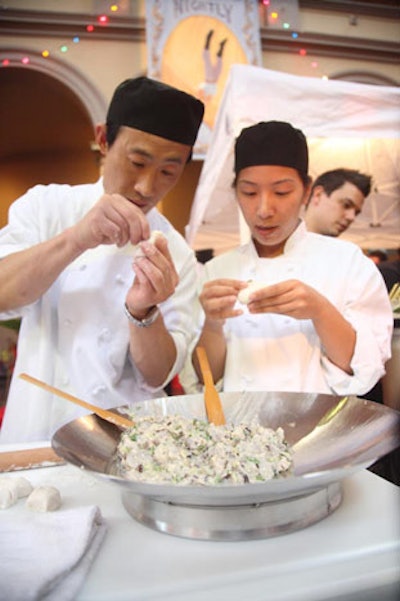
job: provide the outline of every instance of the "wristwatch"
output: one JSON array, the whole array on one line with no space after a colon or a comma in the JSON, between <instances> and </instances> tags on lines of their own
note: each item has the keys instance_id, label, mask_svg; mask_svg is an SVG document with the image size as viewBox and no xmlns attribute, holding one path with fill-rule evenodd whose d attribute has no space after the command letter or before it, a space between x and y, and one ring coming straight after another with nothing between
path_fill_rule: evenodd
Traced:
<instances>
[{"instance_id":1,"label":"wristwatch","mask_svg":"<svg viewBox=\"0 0 400 601\"><path fill-rule=\"evenodd\" d=\"M130 312L125 302L124 308L125 314L129 321L137 326L142 328L146 328L152 325L158 317L160 313L160 311L157 305L151 307L144 318L140 319L135 318Z\"/></svg>"}]
</instances>

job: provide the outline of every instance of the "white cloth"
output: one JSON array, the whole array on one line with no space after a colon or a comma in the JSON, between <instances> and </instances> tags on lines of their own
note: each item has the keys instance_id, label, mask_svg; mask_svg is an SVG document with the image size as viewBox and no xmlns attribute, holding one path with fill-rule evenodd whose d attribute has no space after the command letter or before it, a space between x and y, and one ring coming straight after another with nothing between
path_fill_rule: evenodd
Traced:
<instances>
[{"instance_id":1,"label":"white cloth","mask_svg":"<svg viewBox=\"0 0 400 601\"><path fill-rule=\"evenodd\" d=\"M17 377L22 371L96 405L106 408L165 395L162 388L182 367L193 332L192 303L196 293L196 258L184 239L156 209L152 209L147 215L151 230L161 230L167 238L170 252L180 279L174 294L159 306L165 323L174 340L177 351L176 361L164 383L158 389L148 386L129 358L129 326L123 309L127 291L134 277L132 266L132 244L120 248L104 245L85 252L65 269L45 294L36 302L19 310L0 314L0 319L23 317L18 341L17 358L0 435L1 442L20 442L50 439L55 430L64 423L86 412L79 408L37 388ZM75 186L60 185L36 186L11 205L8 225L0 231L0 257L32 246L54 236L77 222L90 209L103 193L102 180L94 184Z\"/></svg>"},{"instance_id":2,"label":"white cloth","mask_svg":"<svg viewBox=\"0 0 400 601\"><path fill-rule=\"evenodd\" d=\"M0 520L0 599L10 601L74 601L106 533L106 525L97 506L88 506L49 513L37 514L26 509L23 514Z\"/></svg>"},{"instance_id":3,"label":"white cloth","mask_svg":"<svg viewBox=\"0 0 400 601\"><path fill-rule=\"evenodd\" d=\"M308 232L302 222L286 243L283 255L272 259L259 259L252 242L217 257L205 265L204 281L220 278L231 278L245 281L254 280L271 284L290 279L298 279L313 287L325 296L353 326L357 335L356 345L351 364L354 375L347 374L332 363L325 354L311 320L299 320L284 315L272 314L244 315L226 320L224 330L227 343L227 353L222 390L267 390L323 393L343 395L366 393L384 373L384 364L390 356L390 347L393 324L392 314L385 285L375 265L352 243ZM194 392L194 372L188 361L180 377L186 392ZM200 327L205 319L199 306Z\"/></svg>"}]
</instances>

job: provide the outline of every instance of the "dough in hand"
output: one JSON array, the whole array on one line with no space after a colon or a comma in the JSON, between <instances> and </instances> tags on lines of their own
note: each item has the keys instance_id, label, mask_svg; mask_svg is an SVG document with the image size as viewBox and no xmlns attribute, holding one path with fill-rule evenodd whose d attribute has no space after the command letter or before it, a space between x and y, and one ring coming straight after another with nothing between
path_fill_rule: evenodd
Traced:
<instances>
[{"instance_id":1,"label":"dough in hand","mask_svg":"<svg viewBox=\"0 0 400 601\"><path fill-rule=\"evenodd\" d=\"M150 238L146 241L152 244L154 244L158 237L159 238L165 238L164 233L158 230L153 230L151 233ZM133 259L136 260L141 257L145 256L141 247L140 243L134 247L133 254Z\"/></svg>"},{"instance_id":2,"label":"dough in hand","mask_svg":"<svg viewBox=\"0 0 400 601\"><path fill-rule=\"evenodd\" d=\"M250 281L247 287L241 290L240 291L238 295L238 299L240 303L245 304L247 305L249 302L249 298L252 292L264 288L268 286L269 285L264 282L260 282Z\"/></svg>"},{"instance_id":3,"label":"dough in hand","mask_svg":"<svg viewBox=\"0 0 400 601\"><path fill-rule=\"evenodd\" d=\"M158 230L153 230L151 233L149 240L148 240L149 242L154 244L157 239L160 238L165 238L165 237L162 231Z\"/></svg>"},{"instance_id":4,"label":"dough in hand","mask_svg":"<svg viewBox=\"0 0 400 601\"><path fill-rule=\"evenodd\" d=\"M61 504L61 496L59 491L57 488L50 486L40 486L33 489L26 502L27 507L33 511L42 512L54 511L60 508Z\"/></svg>"}]
</instances>

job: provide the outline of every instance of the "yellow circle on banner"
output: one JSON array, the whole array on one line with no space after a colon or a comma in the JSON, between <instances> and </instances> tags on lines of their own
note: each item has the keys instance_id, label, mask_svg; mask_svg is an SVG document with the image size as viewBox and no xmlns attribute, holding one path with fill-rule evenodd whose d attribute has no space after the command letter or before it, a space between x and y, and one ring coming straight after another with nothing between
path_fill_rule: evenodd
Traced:
<instances>
[{"instance_id":1,"label":"yellow circle on banner","mask_svg":"<svg viewBox=\"0 0 400 601\"><path fill-rule=\"evenodd\" d=\"M220 101L222 96L231 65L248 63L246 54L234 33L226 24L215 18L203 15L189 17L180 21L171 33L164 46L161 64L161 80L169 84L185 91L201 99L205 104L205 111L204 122L212 129ZM205 50L207 35L211 32L208 53ZM221 57L217 56L224 40Z\"/></svg>"}]
</instances>

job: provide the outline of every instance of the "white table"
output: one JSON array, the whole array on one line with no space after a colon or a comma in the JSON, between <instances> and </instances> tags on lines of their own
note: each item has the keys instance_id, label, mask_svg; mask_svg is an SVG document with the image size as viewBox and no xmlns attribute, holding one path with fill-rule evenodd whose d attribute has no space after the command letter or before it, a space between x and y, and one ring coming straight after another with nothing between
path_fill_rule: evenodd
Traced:
<instances>
[{"instance_id":1,"label":"white table","mask_svg":"<svg viewBox=\"0 0 400 601\"><path fill-rule=\"evenodd\" d=\"M107 534L77 601L244 601L317 601L339 599L343 601L397 601L400 588L400 526L399 511L400 489L364 469L344 482L344 495L342 505L327 518L303 530L277 537L255 541L223 542L200 541L175 537L152 530L132 519L122 506L119 487L70 465L49 467L14 473L26 477L34 484L55 485L61 492L64 508L93 504L98 505L108 525Z\"/></svg>"}]
</instances>

